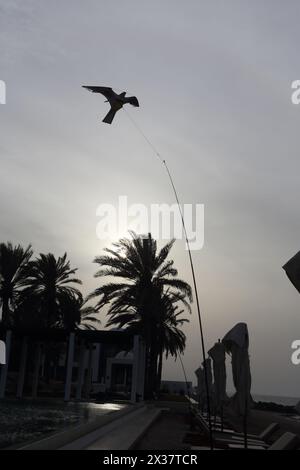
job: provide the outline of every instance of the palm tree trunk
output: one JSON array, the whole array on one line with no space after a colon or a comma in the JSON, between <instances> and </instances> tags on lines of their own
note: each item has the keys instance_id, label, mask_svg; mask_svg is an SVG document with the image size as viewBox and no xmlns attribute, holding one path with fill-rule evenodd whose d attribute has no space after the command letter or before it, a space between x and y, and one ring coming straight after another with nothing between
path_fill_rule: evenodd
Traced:
<instances>
[{"instance_id":1,"label":"palm tree trunk","mask_svg":"<svg viewBox=\"0 0 300 470\"><path fill-rule=\"evenodd\" d=\"M146 340L145 350L146 350L145 372L145 376L144 393L146 399L150 399L151 397L150 375L150 365L151 361L150 359L151 355L151 351L150 346L148 341Z\"/></svg>"},{"instance_id":2,"label":"palm tree trunk","mask_svg":"<svg viewBox=\"0 0 300 470\"><path fill-rule=\"evenodd\" d=\"M8 326L9 324L10 319L9 316L9 299L6 297L4 297L2 301L2 322L4 326Z\"/></svg>"},{"instance_id":3,"label":"palm tree trunk","mask_svg":"<svg viewBox=\"0 0 300 470\"><path fill-rule=\"evenodd\" d=\"M158 348L158 339L154 328L152 328L152 337L150 353L150 366L149 376L150 378L149 389L152 399L157 387L157 367L159 351Z\"/></svg>"},{"instance_id":4,"label":"palm tree trunk","mask_svg":"<svg viewBox=\"0 0 300 470\"><path fill-rule=\"evenodd\" d=\"M152 335L153 330L153 326L150 324L146 330L145 346L146 348L146 357L145 384L145 391L144 389L146 399L152 399L154 390L153 375L153 333Z\"/></svg>"},{"instance_id":5,"label":"palm tree trunk","mask_svg":"<svg viewBox=\"0 0 300 470\"><path fill-rule=\"evenodd\" d=\"M159 354L158 361L157 378L157 392L159 392L161 385L162 372L163 362L163 351L161 347Z\"/></svg>"}]
</instances>

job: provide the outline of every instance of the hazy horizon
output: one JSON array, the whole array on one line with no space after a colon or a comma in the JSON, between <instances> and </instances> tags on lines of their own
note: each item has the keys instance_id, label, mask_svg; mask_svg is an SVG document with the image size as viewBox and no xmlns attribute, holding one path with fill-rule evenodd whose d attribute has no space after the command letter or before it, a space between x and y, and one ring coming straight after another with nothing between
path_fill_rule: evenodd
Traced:
<instances>
[{"instance_id":1,"label":"hazy horizon","mask_svg":"<svg viewBox=\"0 0 300 470\"><path fill-rule=\"evenodd\" d=\"M104 2L95 0L66 2L0 0L0 77L7 85L7 104L0 105L1 197L1 240L26 245L31 242L36 253L51 252L61 256L65 250L83 282L83 293L90 292L100 281L93 277L97 266L91 262L113 239L103 242L96 238L96 210L100 203L117 204L119 195L126 195L131 204L174 203L174 197L162 165L123 111L119 112L111 126L101 122L108 109L103 97L90 94L80 85L104 85L136 95L141 107L128 110L170 166L182 203L205 204L205 241L203 250L193 252L205 333L207 350L237 322L247 322L249 330L253 393L270 395L300 396L300 368L291 363L291 342L300 338L300 296L282 271L282 265L300 249L299 190L300 165L298 151L300 107L291 103L291 82L300 78L297 50L300 34L298 23L300 4L296 0L283 3L278 0L254 1L216 1L166 2L138 0ZM193 303L193 313L186 328L187 346L184 360L189 380L195 381L194 371L200 366L201 354L196 308ZM190 267L183 242L178 239L171 253L180 276L191 283ZM164 367L164 379L182 380L180 363L169 360Z\"/></svg>"}]
</instances>

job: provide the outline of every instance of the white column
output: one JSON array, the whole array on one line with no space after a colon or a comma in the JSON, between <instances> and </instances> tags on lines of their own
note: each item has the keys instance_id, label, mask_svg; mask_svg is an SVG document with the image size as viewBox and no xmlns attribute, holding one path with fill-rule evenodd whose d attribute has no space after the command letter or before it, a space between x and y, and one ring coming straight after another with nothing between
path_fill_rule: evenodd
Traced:
<instances>
[{"instance_id":1,"label":"white column","mask_svg":"<svg viewBox=\"0 0 300 470\"><path fill-rule=\"evenodd\" d=\"M131 398L131 402L135 403L136 402L137 388L138 384L139 366L139 336L135 334L134 338L133 351L133 356L132 375L132 379Z\"/></svg>"},{"instance_id":2,"label":"white column","mask_svg":"<svg viewBox=\"0 0 300 470\"><path fill-rule=\"evenodd\" d=\"M64 401L70 401L71 391L72 374L73 366L74 354L75 338L75 334L73 331L69 336L68 352L67 365L66 375L65 388Z\"/></svg>"},{"instance_id":3,"label":"white column","mask_svg":"<svg viewBox=\"0 0 300 470\"><path fill-rule=\"evenodd\" d=\"M112 385L111 381L112 377L112 363L113 359L111 358L107 358L106 362L105 373L105 388L106 390L110 390Z\"/></svg>"},{"instance_id":4,"label":"white column","mask_svg":"<svg viewBox=\"0 0 300 470\"><path fill-rule=\"evenodd\" d=\"M91 390L92 382L92 370L93 350L93 345L91 342L89 345L88 363L88 367L86 376L85 391L85 398L88 399L89 399Z\"/></svg>"},{"instance_id":5,"label":"white column","mask_svg":"<svg viewBox=\"0 0 300 470\"><path fill-rule=\"evenodd\" d=\"M34 372L33 376L32 391L32 398L36 398L37 396L38 387L39 375L41 359L41 353L42 343L40 342L38 342L36 346L36 350L37 350L36 354Z\"/></svg>"},{"instance_id":6,"label":"white column","mask_svg":"<svg viewBox=\"0 0 300 470\"><path fill-rule=\"evenodd\" d=\"M11 337L12 333L9 329L6 333L5 346L6 344L6 362L3 366L2 364L0 370L1 371L0 386L0 398L4 398L6 389L7 376L9 364L11 345Z\"/></svg>"},{"instance_id":7,"label":"white column","mask_svg":"<svg viewBox=\"0 0 300 470\"><path fill-rule=\"evenodd\" d=\"M99 362L100 358L101 344L97 343L96 343L94 348L93 355L92 377L92 379L93 382L98 382L99 380Z\"/></svg>"},{"instance_id":8,"label":"white column","mask_svg":"<svg viewBox=\"0 0 300 470\"><path fill-rule=\"evenodd\" d=\"M22 398L23 392L25 375L27 358L28 344L28 338L23 336L22 343L20 364L20 367L18 377L17 391L16 396L18 398Z\"/></svg>"},{"instance_id":9,"label":"white column","mask_svg":"<svg viewBox=\"0 0 300 470\"><path fill-rule=\"evenodd\" d=\"M85 341L82 340L80 346L80 352L78 370L78 378L76 392L76 400L81 400L82 394L82 389L84 381L85 362L86 354L86 346Z\"/></svg>"}]
</instances>

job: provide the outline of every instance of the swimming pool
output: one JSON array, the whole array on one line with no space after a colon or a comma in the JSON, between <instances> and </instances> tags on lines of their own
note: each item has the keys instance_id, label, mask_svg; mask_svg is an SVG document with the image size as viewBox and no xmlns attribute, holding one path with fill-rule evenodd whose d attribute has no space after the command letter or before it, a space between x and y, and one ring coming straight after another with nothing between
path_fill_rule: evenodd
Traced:
<instances>
[{"instance_id":1,"label":"swimming pool","mask_svg":"<svg viewBox=\"0 0 300 470\"><path fill-rule=\"evenodd\" d=\"M20 401L14 400L5 400L0 402L0 449L29 441L33 441L42 438L55 432L60 431L68 427L83 423L94 419L100 416L118 411L127 406L126 404L108 403L78 403L74 402L66 403L56 400L24 400Z\"/></svg>"}]
</instances>

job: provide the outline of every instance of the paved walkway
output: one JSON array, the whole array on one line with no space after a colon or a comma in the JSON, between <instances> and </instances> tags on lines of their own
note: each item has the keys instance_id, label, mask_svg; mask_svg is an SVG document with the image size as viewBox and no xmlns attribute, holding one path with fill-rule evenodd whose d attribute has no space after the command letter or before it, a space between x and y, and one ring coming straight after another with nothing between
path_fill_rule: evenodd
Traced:
<instances>
[{"instance_id":1,"label":"paved walkway","mask_svg":"<svg viewBox=\"0 0 300 470\"><path fill-rule=\"evenodd\" d=\"M87 450L127 450L132 448L140 438L158 418L161 412L160 410L152 406L143 406L122 417L95 430L61 447L60 450L78 450L82 449Z\"/></svg>"},{"instance_id":2,"label":"paved walkway","mask_svg":"<svg viewBox=\"0 0 300 470\"><path fill-rule=\"evenodd\" d=\"M171 411L163 411L159 419L152 425L144 436L139 442L135 449L140 450L178 450L189 449L188 445L183 443L183 439L185 435L189 430L189 425L188 416L189 415L170 410Z\"/></svg>"}]
</instances>

